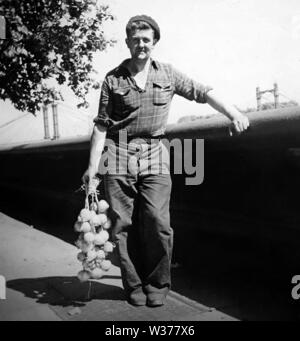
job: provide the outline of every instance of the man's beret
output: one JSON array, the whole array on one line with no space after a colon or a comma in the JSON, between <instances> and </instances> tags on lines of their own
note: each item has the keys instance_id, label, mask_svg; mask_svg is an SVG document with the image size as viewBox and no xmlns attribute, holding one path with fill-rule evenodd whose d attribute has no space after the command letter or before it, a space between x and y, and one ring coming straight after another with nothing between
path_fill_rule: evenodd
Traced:
<instances>
[{"instance_id":1,"label":"man's beret","mask_svg":"<svg viewBox=\"0 0 300 341\"><path fill-rule=\"evenodd\" d=\"M129 30L132 23L138 21L142 21L146 22L153 28L154 32L154 38L158 40L160 39L160 29L157 23L154 19L149 16L145 15L138 15L133 17L132 17L127 24L126 29L127 32L128 28Z\"/></svg>"}]
</instances>

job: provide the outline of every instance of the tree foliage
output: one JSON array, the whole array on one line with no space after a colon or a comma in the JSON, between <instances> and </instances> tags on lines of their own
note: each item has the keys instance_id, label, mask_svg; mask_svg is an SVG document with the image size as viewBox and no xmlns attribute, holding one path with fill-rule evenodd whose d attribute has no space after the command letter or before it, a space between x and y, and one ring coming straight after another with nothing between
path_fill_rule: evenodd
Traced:
<instances>
[{"instance_id":1,"label":"tree foliage","mask_svg":"<svg viewBox=\"0 0 300 341\"><path fill-rule=\"evenodd\" d=\"M109 46L113 45L114 41L106 38L103 29L103 22L115 19L109 12L108 6L97 5L97 0L0 0L0 14L6 18L7 26L7 39L0 41L0 99L10 99L17 109L34 113L39 110L42 103L52 101L61 97L60 92L47 84L46 80L54 78L59 85L65 84L70 87L81 102L78 106L88 106L86 96L91 88L99 88L99 83L93 78L97 74L92 65L94 52L103 51Z\"/></svg>"}]
</instances>

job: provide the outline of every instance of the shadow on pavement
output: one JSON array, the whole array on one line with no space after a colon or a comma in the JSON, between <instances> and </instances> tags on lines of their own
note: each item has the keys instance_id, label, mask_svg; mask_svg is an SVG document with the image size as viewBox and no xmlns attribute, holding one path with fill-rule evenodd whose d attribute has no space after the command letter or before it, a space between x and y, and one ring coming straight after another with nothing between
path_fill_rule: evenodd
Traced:
<instances>
[{"instance_id":1,"label":"shadow on pavement","mask_svg":"<svg viewBox=\"0 0 300 341\"><path fill-rule=\"evenodd\" d=\"M37 303L46 304L51 306L70 307L84 307L90 300L114 300L123 301L126 299L124 291L120 287L108 285L93 281L82 283L75 277L45 277L41 278L24 278L13 280L7 282L7 287L13 290L23 293L26 297L34 299Z\"/></svg>"}]
</instances>

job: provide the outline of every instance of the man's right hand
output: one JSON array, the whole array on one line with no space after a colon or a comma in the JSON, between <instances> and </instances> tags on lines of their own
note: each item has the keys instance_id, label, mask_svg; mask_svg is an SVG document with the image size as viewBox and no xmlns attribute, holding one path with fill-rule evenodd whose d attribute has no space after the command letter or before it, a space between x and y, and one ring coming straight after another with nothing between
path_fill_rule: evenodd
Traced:
<instances>
[{"instance_id":1,"label":"man's right hand","mask_svg":"<svg viewBox=\"0 0 300 341\"><path fill-rule=\"evenodd\" d=\"M89 167L85 172L82 177L82 180L85 185L87 190L87 194L91 194L96 192L99 181L96 176L97 173L96 168L93 168Z\"/></svg>"},{"instance_id":2,"label":"man's right hand","mask_svg":"<svg viewBox=\"0 0 300 341\"><path fill-rule=\"evenodd\" d=\"M82 179L81 177L83 183L88 186L90 182L90 180L94 178L97 172L96 168L92 167L89 167L84 173L82 177Z\"/></svg>"}]
</instances>

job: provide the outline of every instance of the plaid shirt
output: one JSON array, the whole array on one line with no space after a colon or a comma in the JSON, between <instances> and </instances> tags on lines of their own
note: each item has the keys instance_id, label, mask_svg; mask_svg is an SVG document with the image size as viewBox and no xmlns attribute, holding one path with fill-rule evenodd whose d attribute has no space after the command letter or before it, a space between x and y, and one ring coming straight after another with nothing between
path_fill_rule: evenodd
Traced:
<instances>
[{"instance_id":1,"label":"plaid shirt","mask_svg":"<svg viewBox=\"0 0 300 341\"><path fill-rule=\"evenodd\" d=\"M147 80L145 90L140 89L137 85L126 66L129 60L125 60L122 64L107 74L102 86L98 116L94 120L95 123L107 127L107 135L116 135L120 129L127 131L128 136L144 136L153 137L165 134L164 133L168 118L171 101L175 93L189 100L194 100L199 103L206 103L206 93L213 88L201 84L189 78L168 64L165 64L152 60L150 66Z\"/></svg>"}]
</instances>

